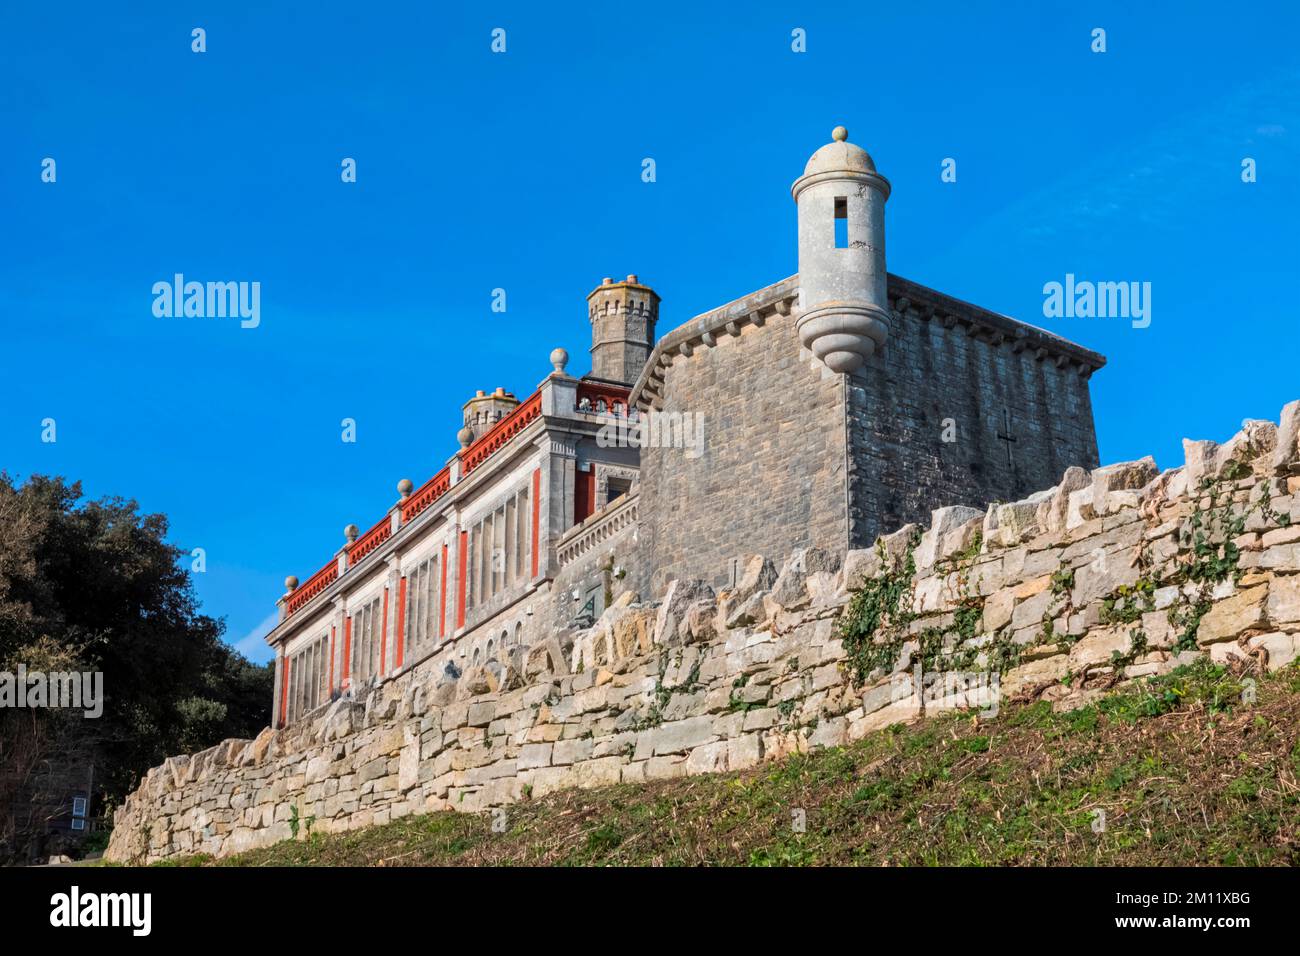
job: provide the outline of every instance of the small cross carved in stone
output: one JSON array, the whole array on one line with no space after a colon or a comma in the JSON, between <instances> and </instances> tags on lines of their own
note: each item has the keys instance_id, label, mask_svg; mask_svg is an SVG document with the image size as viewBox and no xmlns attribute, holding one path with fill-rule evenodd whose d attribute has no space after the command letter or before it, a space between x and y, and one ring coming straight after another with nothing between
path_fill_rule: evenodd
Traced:
<instances>
[{"instance_id":1,"label":"small cross carved in stone","mask_svg":"<svg viewBox=\"0 0 1300 956\"><path fill-rule=\"evenodd\" d=\"M1011 433L1009 415L1009 411L1004 408L1004 425L1003 429L998 431L996 437L1006 443L1007 459L1007 465L1013 464L1011 443L1018 441Z\"/></svg>"}]
</instances>

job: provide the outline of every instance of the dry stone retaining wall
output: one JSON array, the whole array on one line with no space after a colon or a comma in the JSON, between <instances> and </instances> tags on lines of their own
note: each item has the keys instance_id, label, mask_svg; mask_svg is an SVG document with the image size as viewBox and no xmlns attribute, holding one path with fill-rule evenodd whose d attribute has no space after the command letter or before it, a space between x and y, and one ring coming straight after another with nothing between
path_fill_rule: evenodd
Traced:
<instances>
[{"instance_id":1,"label":"dry stone retaining wall","mask_svg":"<svg viewBox=\"0 0 1300 956\"><path fill-rule=\"evenodd\" d=\"M718 593L702 581L674 581L659 604L641 604L627 592L588 631L563 631L457 679L432 668L412 671L369 691L363 699L341 699L296 725L165 761L118 810L107 858L142 863L195 852L223 855L316 831L345 831L440 808L476 811L572 787L593 787L744 768L808 748L838 745L919 713L921 699L898 690L922 670L996 673L1002 698L1052 699L1062 708L1077 705L1123 680L1162 673L1202 655L1237 667L1277 669L1300 652L1300 401L1284 408L1281 425L1250 420L1229 443L1185 442L1186 464L1158 474L1152 459L1066 473L1060 485L1015 503L934 511L928 530L910 526L843 557L815 549L800 550L780 568L756 555L735 589Z\"/></svg>"}]
</instances>

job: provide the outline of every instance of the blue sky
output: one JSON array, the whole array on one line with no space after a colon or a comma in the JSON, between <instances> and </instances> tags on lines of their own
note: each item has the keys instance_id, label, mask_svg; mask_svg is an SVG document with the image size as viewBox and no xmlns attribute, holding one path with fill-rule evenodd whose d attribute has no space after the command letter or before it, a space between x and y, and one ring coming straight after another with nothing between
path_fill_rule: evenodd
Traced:
<instances>
[{"instance_id":1,"label":"blue sky","mask_svg":"<svg viewBox=\"0 0 1300 956\"><path fill-rule=\"evenodd\" d=\"M0 18L0 308L6 387L0 410L0 469L81 478L89 495L121 494L168 515L176 543L207 550L207 570L195 578L206 612L228 619L228 639L265 660L259 635L289 572L306 578L339 547L345 523L369 527L393 501L398 478L422 482L453 453L461 403L478 388L529 393L549 370L548 351L564 344L581 375L590 341L583 297L604 277L636 273L663 296L660 330L796 271L795 209L788 190L809 155L843 122L894 185L886 222L890 271L1063 334L1110 357L1092 384L1103 463L1154 454L1163 468L1180 464L1182 437L1228 438L1244 417L1272 417L1299 392L1294 234L1300 208L1300 18L1293 4L887 4L678 5L340 4L170 3L9 5ZM1152 282L1152 324L1144 330L1118 319L1043 319L1043 285L1065 276ZM260 281L262 323L153 317L151 285L180 272L192 279ZM1242 158L1257 160L1258 183L1241 183ZM356 158L358 182L341 183L342 158ZM340 442L342 418L357 420L358 442ZM1090 52L1092 28L1107 30L1107 53ZM192 28L207 30L207 53L191 53ZM491 30L506 29L507 53L490 52ZM945 157L957 159L957 183L939 181ZM507 290L507 313L490 311L492 289ZM42 419L56 419L58 442L41 442ZM641 182L642 158L656 159L657 182ZM807 31L807 53L791 52L792 29ZM57 182L41 182L43 158L56 159Z\"/></svg>"}]
</instances>

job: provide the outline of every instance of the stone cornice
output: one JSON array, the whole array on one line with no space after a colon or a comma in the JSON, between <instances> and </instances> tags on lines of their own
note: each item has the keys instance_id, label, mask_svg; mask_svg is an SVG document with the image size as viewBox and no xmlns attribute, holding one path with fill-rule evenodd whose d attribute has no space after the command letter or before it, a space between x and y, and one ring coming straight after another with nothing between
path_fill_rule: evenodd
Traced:
<instances>
[{"instance_id":1,"label":"stone cornice","mask_svg":"<svg viewBox=\"0 0 1300 956\"><path fill-rule=\"evenodd\" d=\"M1104 356L1040 328L966 302L890 273L888 277L888 299L895 322L911 314L911 321L941 321L947 329L960 326L967 334L995 345L1006 345L1014 352L1028 351L1038 360L1051 358L1058 368L1072 365L1085 378L1107 363ZM797 274L695 317L665 335L655 346L630 395L630 403L644 411L655 404L663 385L664 371L679 356L689 359L699 347L712 347L723 335L739 335L742 325L761 325L772 315L788 316L798 310L799 278Z\"/></svg>"}]
</instances>

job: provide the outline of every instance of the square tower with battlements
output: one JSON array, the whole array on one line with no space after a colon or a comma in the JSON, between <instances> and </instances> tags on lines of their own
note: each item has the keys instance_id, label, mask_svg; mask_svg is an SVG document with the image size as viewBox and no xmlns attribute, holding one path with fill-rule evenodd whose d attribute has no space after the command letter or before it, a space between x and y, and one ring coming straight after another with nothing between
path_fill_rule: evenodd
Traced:
<instances>
[{"instance_id":1,"label":"square tower with battlements","mask_svg":"<svg viewBox=\"0 0 1300 956\"><path fill-rule=\"evenodd\" d=\"M891 189L865 150L848 142L846 130L837 126L830 143L815 152L791 190L798 209L798 274L709 311L666 333L650 354L633 388L632 401L648 421L657 415L670 425L684 415L700 429L703 447L690 455L676 442L651 443L641 450L639 559L646 571L645 588L656 596L673 578L700 578L717 585L730 581L738 561L757 552L779 561L799 547L818 546L836 552L870 546L877 536L928 516L937 507L1010 501L1057 483L1068 466L1096 467L1098 458L1088 379L1105 361L1102 356L1057 336L886 272L883 211Z\"/></svg>"}]
</instances>

